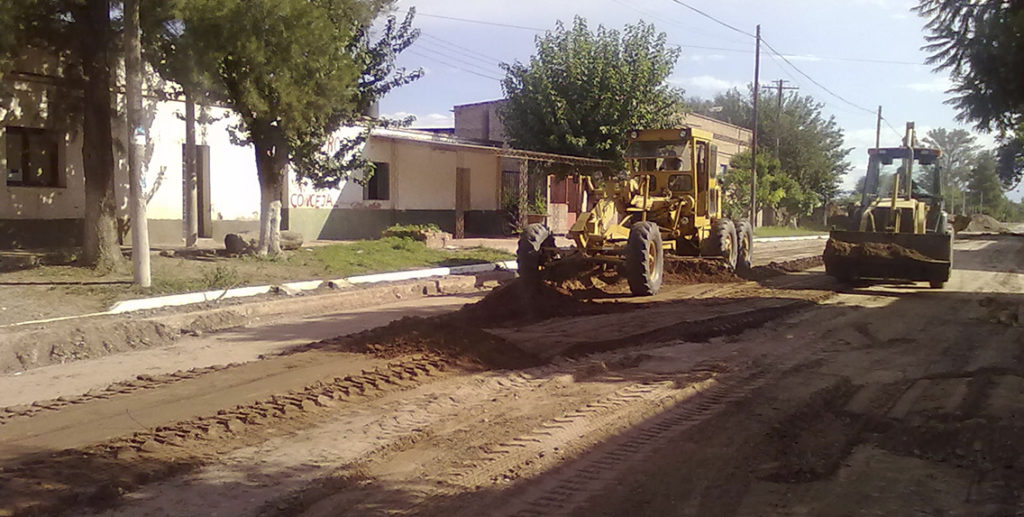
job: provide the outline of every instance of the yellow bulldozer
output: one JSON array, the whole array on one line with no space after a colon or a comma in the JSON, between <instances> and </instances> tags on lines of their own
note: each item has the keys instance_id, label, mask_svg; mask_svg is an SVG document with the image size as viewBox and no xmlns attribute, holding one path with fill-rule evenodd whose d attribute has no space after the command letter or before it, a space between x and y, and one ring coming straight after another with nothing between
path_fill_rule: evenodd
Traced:
<instances>
[{"instance_id":1,"label":"yellow bulldozer","mask_svg":"<svg viewBox=\"0 0 1024 517\"><path fill-rule=\"evenodd\" d=\"M941 193L940 170L937 163L941 150L917 146L913 122L908 123L902 147L869 149L869 162L860 205L851 210L845 228L832 229L823 257L826 273L842 281L876 280L927 281L932 288L942 288L951 275L953 231L944 208Z\"/></svg>"},{"instance_id":2,"label":"yellow bulldozer","mask_svg":"<svg viewBox=\"0 0 1024 517\"><path fill-rule=\"evenodd\" d=\"M551 231L543 224L530 224L520 235L517 256L520 277L538 282L546 269L568 261L582 261L623 271L633 295L653 295L659 291L664 274L665 252L680 256L709 258L724 262L729 269L746 269L751 266L753 230L747 221L733 221L723 216L722 209L722 190L719 183L717 147L711 133L695 128L683 128L630 131L625 155L629 175L625 179L604 181L600 189L595 190L596 200L590 210L580 216L567 233L574 245L571 249L556 247Z\"/></svg>"}]
</instances>

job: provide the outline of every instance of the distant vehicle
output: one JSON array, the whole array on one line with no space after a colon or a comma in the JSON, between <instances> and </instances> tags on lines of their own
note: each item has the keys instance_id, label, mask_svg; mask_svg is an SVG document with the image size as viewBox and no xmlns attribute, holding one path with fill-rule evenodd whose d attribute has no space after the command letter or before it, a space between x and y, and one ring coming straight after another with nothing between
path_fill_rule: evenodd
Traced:
<instances>
[{"instance_id":1,"label":"distant vehicle","mask_svg":"<svg viewBox=\"0 0 1024 517\"><path fill-rule=\"evenodd\" d=\"M850 215L848 227L831 231L823 257L827 273L843 281L866 279L916 281L927 281L932 288L942 288L951 275L953 232L946 213L941 192L940 172L937 161L942 151L916 146L913 122L909 122L903 147L870 149L868 167L861 204Z\"/></svg>"}]
</instances>

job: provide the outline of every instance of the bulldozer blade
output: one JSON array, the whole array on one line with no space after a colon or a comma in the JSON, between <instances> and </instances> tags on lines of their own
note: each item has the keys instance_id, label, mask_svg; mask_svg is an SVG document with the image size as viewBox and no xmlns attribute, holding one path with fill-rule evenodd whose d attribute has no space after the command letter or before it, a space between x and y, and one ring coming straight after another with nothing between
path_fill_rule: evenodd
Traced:
<instances>
[{"instance_id":1,"label":"bulldozer blade","mask_svg":"<svg viewBox=\"0 0 1024 517\"><path fill-rule=\"evenodd\" d=\"M952 235L846 231L831 231L823 256L823 260L828 274L841 280L866 279L925 281L940 284L949 279L952 259Z\"/></svg>"}]
</instances>

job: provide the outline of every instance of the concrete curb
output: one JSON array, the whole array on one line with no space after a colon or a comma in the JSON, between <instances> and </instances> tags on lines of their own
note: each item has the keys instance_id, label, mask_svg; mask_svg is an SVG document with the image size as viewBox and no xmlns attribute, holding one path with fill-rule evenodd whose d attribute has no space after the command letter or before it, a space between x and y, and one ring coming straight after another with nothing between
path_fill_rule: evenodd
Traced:
<instances>
[{"instance_id":1,"label":"concrete curb","mask_svg":"<svg viewBox=\"0 0 1024 517\"><path fill-rule=\"evenodd\" d=\"M824 234L820 235L797 236L787 237L754 237L754 242L782 242L789 241L812 240L828 239L828 234Z\"/></svg>"},{"instance_id":2,"label":"concrete curb","mask_svg":"<svg viewBox=\"0 0 1024 517\"><path fill-rule=\"evenodd\" d=\"M478 293L484 280L475 275L454 275L448 277L371 285L304 296L293 296L252 301L232 305L216 306L197 311L127 317L106 313L83 315L71 325L42 325L34 328L23 325L0 334L0 375L60 363L105 356L116 353L168 345L185 335L195 335L248 325L257 321L269 321L290 314L326 314L376 306L397 301L437 296ZM62 321L76 319L65 317Z\"/></svg>"},{"instance_id":3,"label":"concrete curb","mask_svg":"<svg viewBox=\"0 0 1024 517\"><path fill-rule=\"evenodd\" d=\"M120 301L114 304L108 311L96 313L14 323L5 327L11 327L33 325L86 317L120 314L137 311L210 302L233 298L248 297L269 293L278 288L296 291L308 291L317 289L327 285L353 285L403 281L454 275L472 274L498 270L513 270L517 268L515 260L502 262L395 272L356 276L332 280L315 280L291 282L282 284L244 287Z\"/></svg>"}]
</instances>

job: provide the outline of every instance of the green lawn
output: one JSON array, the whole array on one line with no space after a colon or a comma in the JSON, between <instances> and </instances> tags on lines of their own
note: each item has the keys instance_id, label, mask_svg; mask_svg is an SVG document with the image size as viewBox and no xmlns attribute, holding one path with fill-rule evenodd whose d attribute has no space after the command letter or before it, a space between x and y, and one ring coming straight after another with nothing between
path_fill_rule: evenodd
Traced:
<instances>
[{"instance_id":1,"label":"green lawn","mask_svg":"<svg viewBox=\"0 0 1024 517\"><path fill-rule=\"evenodd\" d=\"M382 239L304 248L284 252L280 257L268 258L251 256L233 257L205 254L187 257L153 255L151 260L152 288L142 289L131 284L130 262L116 273L101 275L90 269L66 265L41 266L36 268L0 273L0 287L7 296L0 310L0 323L104 310L115 301L142 297L245 286L275 284L291 281L340 278L357 275L413 269L514 260L514 255L501 251L483 247L454 250L429 249L421 242L406 238L389 237Z\"/></svg>"},{"instance_id":2,"label":"green lawn","mask_svg":"<svg viewBox=\"0 0 1024 517\"><path fill-rule=\"evenodd\" d=\"M764 226L755 229L754 234L757 237L791 237L798 236L821 235L827 234L829 232L797 228L774 226Z\"/></svg>"}]
</instances>

